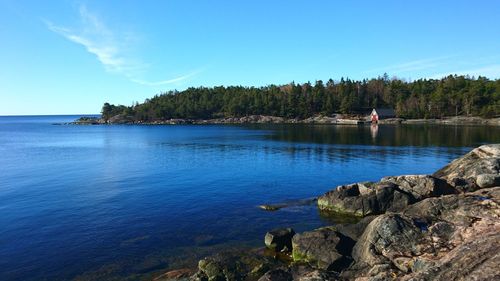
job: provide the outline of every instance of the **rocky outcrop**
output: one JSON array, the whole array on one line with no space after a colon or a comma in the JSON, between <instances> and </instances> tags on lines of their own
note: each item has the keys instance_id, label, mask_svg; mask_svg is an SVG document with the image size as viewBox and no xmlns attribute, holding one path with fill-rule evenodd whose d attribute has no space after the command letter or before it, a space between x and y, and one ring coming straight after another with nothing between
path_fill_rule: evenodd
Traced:
<instances>
[{"instance_id":1,"label":"rocky outcrop","mask_svg":"<svg viewBox=\"0 0 500 281\"><path fill-rule=\"evenodd\" d=\"M323 210L362 216L382 214L386 212L395 212L403 210L407 206L425 198L456 193L456 190L445 181L436 177L425 175L405 175L407 176L387 177L376 183L368 182L357 183L348 185L340 186L333 190L318 198L318 207Z\"/></svg>"},{"instance_id":2,"label":"rocky outcrop","mask_svg":"<svg viewBox=\"0 0 500 281\"><path fill-rule=\"evenodd\" d=\"M486 145L478 148L451 163L433 175L414 175L387 177L376 183L366 182L342 186L325 194L318 199L318 208L345 214L354 214L361 218L355 224L338 224L296 234L290 228L271 231L265 236L265 243L273 252L291 249L293 263L280 263L274 256L266 257L248 253L234 255L226 254L217 255L200 261L198 271L190 280L259 280L264 281L315 280L500 280L500 189L498 185L500 153L500 145Z\"/></svg>"},{"instance_id":3,"label":"rocky outcrop","mask_svg":"<svg viewBox=\"0 0 500 281\"><path fill-rule=\"evenodd\" d=\"M318 115L312 116L304 119L298 118L286 118L277 116L259 115L251 115L239 117L226 117L207 119L174 118L168 119L142 120L138 120L133 116L128 116L124 114L118 114L107 119L101 118L89 117L97 120L90 122L88 120L80 119L74 121L69 124L127 124L162 125L189 124L242 124L249 123L262 124L266 123L283 124L294 124L298 123L305 124L336 124L340 125L347 124L353 125L360 124L371 124L370 120L361 116L334 114L332 116ZM481 125L500 126L500 118L494 118L486 119L478 117L446 117L442 119L412 119L392 118L379 120L378 124L431 124L454 125Z\"/></svg>"},{"instance_id":4,"label":"rocky outcrop","mask_svg":"<svg viewBox=\"0 0 500 281\"><path fill-rule=\"evenodd\" d=\"M485 125L496 126L500 125L500 118L486 118L466 116L456 116L452 117L445 117L441 119L410 119L402 120L401 124L430 124L451 125ZM384 123L385 120L381 120L380 123Z\"/></svg>"},{"instance_id":5,"label":"rocky outcrop","mask_svg":"<svg viewBox=\"0 0 500 281\"><path fill-rule=\"evenodd\" d=\"M340 186L333 190L318 198L318 206L321 210L354 215L362 217L369 215L381 214L388 210L397 210L413 202L408 194L402 192L395 184L379 182L380 183L363 182L365 183L357 183L348 185Z\"/></svg>"},{"instance_id":6,"label":"rocky outcrop","mask_svg":"<svg viewBox=\"0 0 500 281\"><path fill-rule=\"evenodd\" d=\"M295 235L292 240L292 256L294 261L307 263L317 268L328 270L337 270L350 262L346 257L350 255L350 250L355 242L352 239L339 233L333 228L329 228L327 227Z\"/></svg>"},{"instance_id":7,"label":"rocky outcrop","mask_svg":"<svg viewBox=\"0 0 500 281\"><path fill-rule=\"evenodd\" d=\"M344 278L365 277L371 279L385 278L388 271L392 276L397 276L404 280L454 280L458 278L462 280L494 280L490 277L500 277L500 272L497 268L500 261L500 211L498 203L500 202L500 186L495 188L459 195L450 195L437 198L429 198L413 205L400 214L383 214L371 222L355 246L352 254L355 264L350 270L346 270L343 274ZM386 268L381 272L374 272L373 268Z\"/></svg>"},{"instance_id":8,"label":"rocky outcrop","mask_svg":"<svg viewBox=\"0 0 500 281\"><path fill-rule=\"evenodd\" d=\"M103 119L96 117L89 117L83 116L74 121L72 124L85 125L96 125L103 124L105 123Z\"/></svg>"},{"instance_id":9,"label":"rocky outcrop","mask_svg":"<svg viewBox=\"0 0 500 281\"><path fill-rule=\"evenodd\" d=\"M389 182L397 185L401 191L411 195L413 201L419 201L426 198L456 193L456 190L445 181L445 180L431 176L427 175L405 175L403 176L393 176L382 178L380 182Z\"/></svg>"},{"instance_id":10,"label":"rocky outcrop","mask_svg":"<svg viewBox=\"0 0 500 281\"><path fill-rule=\"evenodd\" d=\"M462 192L473 191L479 188L494 186L497 183L500 170L500 144L493 144L489 145L484 145L474 149L462 157L455 160L435 173L434 176L444 179L458 190Z\"/></svg>"},{"instance_id":11,"label":"rocky outcrop","mask_svg":"<svg viewBox=\"0 0 500 281\"><path fill-rule=\"evenodd\" d=\"M359 275L359 271L364 268L370 269L384 265L389 269L395 266L397 267L407 261L404 257L415 255L421 252L420 245L423 236L421 230L413 222L409 217L397 214L388 214L380 216L371 222L353 249L352 256L355 261L354 269L356 270L354 275ZM344 273L344 277L352 277L350 270Z\"/></svg>"}]
</instances>

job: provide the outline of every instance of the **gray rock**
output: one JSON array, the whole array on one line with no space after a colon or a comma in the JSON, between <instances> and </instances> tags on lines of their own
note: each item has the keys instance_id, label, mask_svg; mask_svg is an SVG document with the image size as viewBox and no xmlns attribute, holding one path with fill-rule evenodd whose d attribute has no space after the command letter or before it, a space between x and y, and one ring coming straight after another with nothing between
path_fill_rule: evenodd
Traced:
<instances>
[{"instance_id":1,"label":"gray rock","mask_svg":"<svg viewBox=\"0 0 500 281\"><path fill-rule=\"evenodd\" d=\"M453 161L441 169L434 173L435 177L443 178L451 184L458 179L462 179L462 183L467 182L471 184L465 188L462 186L457 189L464 191L473 191L481 187L475 184L479 175L488 174L498 175L500 171L500 144L491 144L478 147L465 155Z\"/></svg>"},{"instance_id":2,"label":"gray rock","mask_svg":"<svg viewBox=\"0 0 500 281\"><path fill-rule=\"evenodd\" d=\"M304 262L321 269L338 270L350 262L346 257L349 255L354 244L353 240L339 233L333 228L321 228L316 230L310 231L295 235L292 240L292 257L295 262Z\"/></svg>"},{"instance_id":3,"label":"gray rock","mask_svg":"<svg viewBox=\"0 0 500 281\"><path fill-rule=\"evenodd\" d=\"M358 216L362 216L382 214L386 212L396 212L401 211L412 204L426 198L456 193L456 189L449 185L445 180L426 175L404 175L406 176L386 177L376 183L364 182L340 186L318 198L318 207L322 210L328 210L333 212L350 214Z\"/></svg>"},{"instance_id":4,"label":"gray rock","mask_svg":"<svg viewBox=\"0 0 500 281\"><path fill-rule=\"evenodd\" d=\"M500 186L500 174L481 174L477 176L476 181L477 186L481 188L485 188L497 186Z\"/></svg>"},{"instance_id":5,"label":"gray rock","mask_svg":"<svg viewBox=\"0 0 500 281\"><path fill-rule=\"evenodd\" d=\"M232 252L222 252L200 260L198 264L198 272L191 279L214 281L235 280L257 279L265 273L278 265L274 259L262 256L254 252L242 252L238 251Z\"/></svg>"},{"instance_id":6,"label":"gray rock","mask_svg":"<svg viewBox=\"0 0 500 281\"><path fill-rule=\"evenodd\" d=\"M295 234L294 230L290 228L280 228L282 229L277 229L267 232L265 236L265 243L266 247L275 251L275 252L279 252L283 251L288 252L292 250L292 238Z\"/></svg>"},{"instance_id":7,"label":"gray rock","mask_svg":"<svg viewBox=\"0 0 500 281\"><path fill-rule=\"evenodd\" d=\"M364 231L370 222L378 216L373 215L375 216L366 216L356 223L340 224L334 226L334 229L339 233L340 233L345 236L348 237L354 241L357 241Z\"/></svg>"},{"instance_id":8,"label":"gray rock","mask_svg":"<svg viewBox=\"0 0 500 281\"><path fill-rule=\"evenodd\" d=\"M276 211L285 208L296 207L312 205L312 204L316 203L317 198L305 198L307 199L290 200L285 202L272 204L264 204L257 206L260 208L267 211Z\"/></svg>"},{"instance_id":9,"label":"gray rock","mask_svg":"<svg viewBox=\"0 0 500 281\"><path fill-rule=\"evenodd\" d=\"M310 272L304 273L295 277L294 280L303 281L334 281L339 280L338 276L334 272L316 269L311 271Z\"/></svg>"},{"instance_id":10,"label":"gray rock","mask_svg":"<svg viewBox=\"0 0 500 281\"><path fill-rule=\"evenodd\" d=\"M387 263L397 257L417 255L421 252L420 242L422 238L422 230L414 224L413 220L409 217L397 214L386 214L378 217L370 223L354 247L352 254L353 259L358 263L369 266L380 264Z\"/></svg>"},{"instance_id":11,"label":"gray rock","mask_svg":"<svg viewBox=\"0 0 500 281\"><path fill-rule=\"evenodd\" d=\"M381 182L390 182L395 184L404 192L411 194L416 201L419 201L426 198L456 193L456 190L451 186L444 180L432 176L426 175L405 175L403 176L394 176L382 178Z\"/></svg>"},{"instance_id":12,"label":"gray rock","mask_svg":"<svg viewBox=\"0 0 500 281\"><path fill-rule=\"evenodd\" d=\"M292 281L293 279L292 273L291 273L289 269L283 268L279 268L266 272L260 279L259 277L258 281Z\"/></svg>"},{"instance_id":13,"label":"gray rock","mask_svg":"<svg viewBox=\"0 0 500 281\"><path fill-rule=\"evenodd\" d=\"M332 212L349 214L363 217L364 216L380 214L390 211L398 211L403 209L416 200L408 193L400 189L395 183L388 182L369 183L355 184L340 186L318 198L318 207L322 210L332 211ZM362 191L360 193L360 185Z\"/></svg>"},{"instance_id":14,"label":"gray rock","mask_svg":"<svg viewBox=\"0 0 500 281\"><path fill-rule=\"evenodd\" d=\"M498 202L500 202L500 186L470 193L449 195L425 199L410 206L402 214L388 214L380 215L370 223L354 247L352 255L355 262L350 269L342 273L342 277L348 279L365 277L369 280L381 280L389 278L401 280L496 280L500 275L498 264L500 260L500 210ZM376 272L373 268L385 268Z\"/></svg>"}]
</instances>

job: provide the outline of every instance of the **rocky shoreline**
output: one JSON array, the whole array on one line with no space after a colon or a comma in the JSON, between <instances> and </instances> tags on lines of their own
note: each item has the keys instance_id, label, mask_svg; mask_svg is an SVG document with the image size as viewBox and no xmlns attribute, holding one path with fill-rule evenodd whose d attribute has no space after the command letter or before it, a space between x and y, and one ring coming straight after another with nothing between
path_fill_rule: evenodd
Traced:
<instances>
[{"instance_id":1,"label":"rocky shoreline","mask_svg":"<svg viewBox=\"0 0 500 281\"><path fill-rule=\"evenodd\" d=\"M194 124L198 125L207 124L331 124L346 125L367 124L371 123L364 118L354 118L351 116L343 116L338 114L333 116L324 116L320 115L304 119L294 118L286 118L274 116L257 115L253 115L241 117L233 117L209 119L172 119L148 121L135 121L131 118L120 115L114 116L107 120L96 117L82 117L75 121L67 124L78 125L93 125L116 124L155 125L163 125ZM441 119L405 119L399 118L383 119L379 121L379 124L431 124L454 125L487 125L500 126L500 118L485 119L480 117L472 117L458 116L456 117L445 117Z\"/></svg>"},{"instance_id":2,"label":"rocky shoreline","mask_svg":"<svg viewBox=\"0 0 500 281\"><path fill-rule=\"evenodd\" d=\"M200 260L197 269L181 269L167 272L158 276L153 280L254 280L265 281L298 280L308 281L319 280L500 280L500 143L480 146L431 175L410 175L386 177L377 182L363 182L340 186L319 197L316 202L320 211L333 214L357 217L357 223L335 225L296 234L292 228L270 230L263 238L266 249L242 252L223 252ZM273 208L262 208L268 210L277 210ZM279 205L278 209L287 206Z\"/></svg>"}]
</instances>

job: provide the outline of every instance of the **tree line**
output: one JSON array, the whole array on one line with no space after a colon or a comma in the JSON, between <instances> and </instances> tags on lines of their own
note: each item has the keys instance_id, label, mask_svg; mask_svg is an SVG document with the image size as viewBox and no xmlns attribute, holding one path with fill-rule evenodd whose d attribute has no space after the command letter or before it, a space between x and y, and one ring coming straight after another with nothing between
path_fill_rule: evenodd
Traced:
<instances>
[{"instance_id":1,"label":"tree line","mask_svg":"<svg viewBox=\"0 0 500 281\"><path fill-rule=\"evenodd\" d=\"M343 78L339 81L329 80L325 83L319 80L314 83L292 83L284 85L270 85L262 87L225 86L189 88L183 91L170 91L157 95L150 99L146 99L143 103L130 106L104 104L102 114L105 119L118 115L137 121L150 121L176 118L191 119L205 119L225 117L238 117L250 115L269 115L290 118L305 118L320 114L331 115L336 113L349 114L357 114L371 108L393 108L398 117L407 118L438 118L458 115L492 117L500 115L500 80L491 80L487 78L451 75L441 79L421 79L413 81L406 81L396 78L389 79L386 73L381 77L356 81Z\"/></svg>"}]
</instances>

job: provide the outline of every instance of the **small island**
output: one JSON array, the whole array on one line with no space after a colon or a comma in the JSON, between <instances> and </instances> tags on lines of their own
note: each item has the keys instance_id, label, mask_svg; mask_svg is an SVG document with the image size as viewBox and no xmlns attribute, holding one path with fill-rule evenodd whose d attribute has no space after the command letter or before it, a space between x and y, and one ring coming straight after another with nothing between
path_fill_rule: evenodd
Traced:
<instances>
[{"instance_id":1,"label":"small island","mask_svg":"<svg viewBox=\"0 0 500 281\"><path fill-rule=\"evenodd\" d=\"M189 88L183 91L170 91L130 106L103 104L101 118L82 117L74 124L228 124L251 123L294 123L347 124L372 123L370 115L374 109L385 115L376 121L382 123L404 123L477 124L500 125L500 80L491 80L484 77L472 78L468 76L451 75L441 79L422 79L409 82L385 75L374 79L357 81L343 78L339 81L329 80L325 85L320 79L313 84L308 82L303 84L292 83L285 85L271 85L263 87L222 86L209 88L205 87Z\"/></svg>"}]
</instances>

